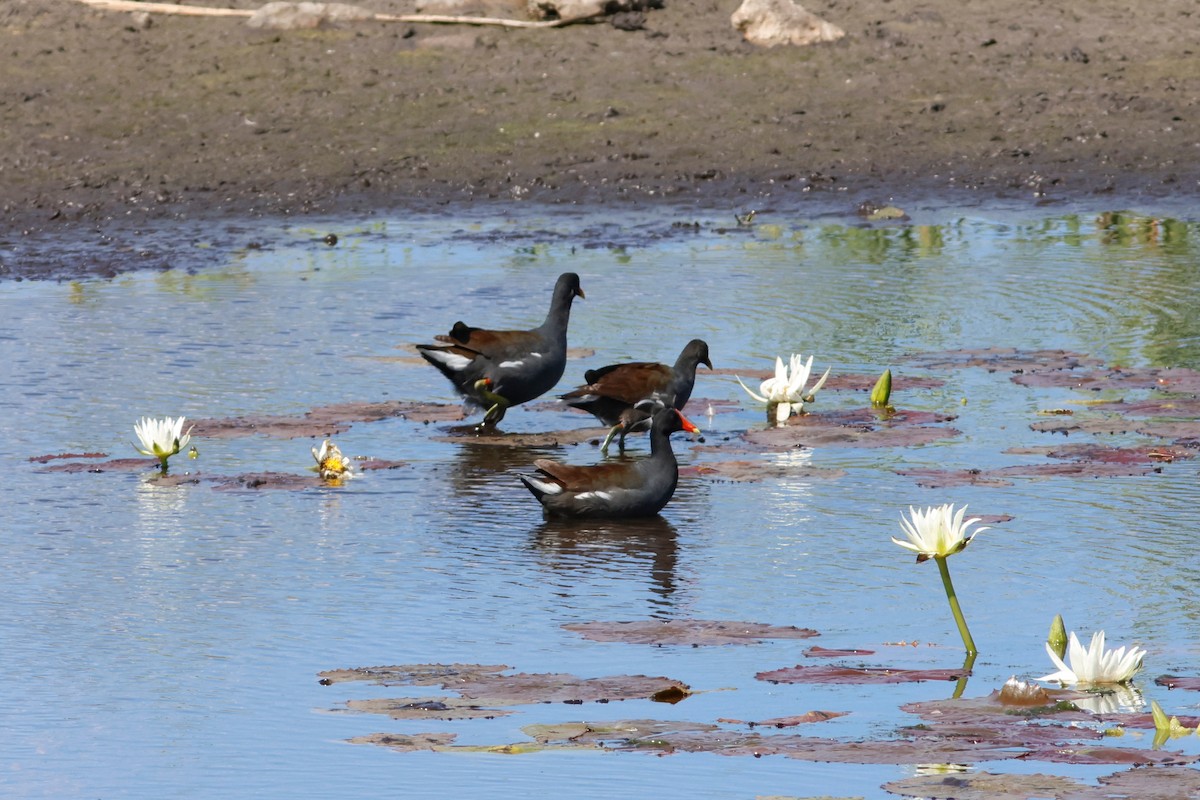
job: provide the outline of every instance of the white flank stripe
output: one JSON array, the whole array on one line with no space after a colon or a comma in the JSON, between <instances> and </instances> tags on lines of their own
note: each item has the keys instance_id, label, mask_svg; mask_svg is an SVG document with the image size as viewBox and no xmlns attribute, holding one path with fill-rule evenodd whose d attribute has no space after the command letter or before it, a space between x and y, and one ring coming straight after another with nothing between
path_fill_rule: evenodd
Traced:
<instances>
[{"instance_id":1,"label":"white flank stripe","mask_svg":"<svg viewBox=\"0 0 1200 800\"><path fill-rule=\"evenodd\" d=\"M611 500L613 496L609 493L604 491L588 491L576 495L576 498L580 500L595 498L602 500Z\"/></svg>"},{"instance_id":2,"label":"white flank stripe","mask_svg":"<svg viewBox=\"0 0 1200 800\"><path fill-rule=\"evenodd\" d=\"M500 362L498 366L501 368L514 368L522 366L525 362L522 360L518 360L516 361L506 361Z\"/></svg>"},{"instance_id":3,"label":"white flank stripe","mask_svg":"<svg viewBox=\"0 0 1200 800\"><path fill-rule=\"evenodd\" d=\"M437 361L455 371L462 371L471 363L472 359L466 357L449 351L441 350L425 350L424 352Z\"/></svg>"},{"instance_id":4,"label":"white flank stripe","mask_svg":"<svg viewBox=\"0 0 1200 800\"><path fill-rule=\"evenodd\" d=\"M531 476L526 476L530 483L535 486L538 490L546 494L558 494L563 491L562 487L555 483L550 483L543 481Z\"/></svg>"}]
</instances>

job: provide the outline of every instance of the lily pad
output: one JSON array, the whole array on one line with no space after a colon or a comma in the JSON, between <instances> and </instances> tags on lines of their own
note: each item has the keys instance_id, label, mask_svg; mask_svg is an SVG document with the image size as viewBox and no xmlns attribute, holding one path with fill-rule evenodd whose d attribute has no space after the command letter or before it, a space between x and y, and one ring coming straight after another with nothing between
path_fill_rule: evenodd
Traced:
<instances>
[{"instance_id":1,"label":"lily pad","mask_svg":"<svg viewBox=\"0 0 1200 800\"><path fill-rule=\"evenodd\" d=\"M634 644L699 646L704 645L756 644L765 639L798 639L819 636L818 631L794 626L775 626L761 623L705 620L646 620L640 621L566 623L563 628L580 634L590 640L604 642L622 642Z\"/></svg>"},{"instance_id":2,"label":"lily pad","mask_svg":"<svg viewBox=\"0 0 1200 800\"><path fill-rule=\"evenodd\" d=\"M1154 682L1158 685L1164 686L1170 689L1180 689L1200 691L1200 677L1185 677L1169 675L1162 675L1156 678Z\"/></svg>"},{"instance_id":3,"label":"lily pad","mask_svg":"<svg viewBox=\"0 0 1200 800\"><path fill-rule=\"evenodd\" d=\"M757 673L756 679L774 683L826 683L849 684L887 684L938 680L951 681L970 675L970 671L961 669L898 669L883 667L852 667L833 665L798 666Z\"/></svg>"},{"instance_id":4,"label":"lily pad","mask_svg":"<svg viewBox=\"0 0 1200 800\"><path fill-rule=\"evenodd\" d=\"M463 426L457 429L451 429L444 435L438 435L430 437L433 441L497 447L522 448L542 448L583 443L594 439L598 441L608 433L607 429L587 428L573 430L525 433L509 433L497 430L480 430L478 426Z\"/></svg>"},{"instance_id":5,"label":"lily pad","mask_svg":"<svg viewBox=\"0 0 1200 800\"><path fill-rule=\"evenodd\" d=\"M39 471L48 472L78 473L85 472L97 473L108 472L136 472L160 469L160 463L157 459L149 458L120 458L104 461L71 462L51 464Z\"/></svg>"},{"instance_id":6,"label":"lily pad","mask_svg":"<svg viewBox=\"0 0 1200 800\"><path fill-rule=\"evenodd\" d=\"M1081 442L1054 446L1030 447L1016 447L1005 450L1006 454L1033 455L1040 455L1056 459L1069 459L1082 462L1097 462L1127 464L1166 463L1194 458L1195 450L1169 445L1147 445L1135 447L1113 447Z\"/></svg>"},{"instance_id":7,"label":"lily pad","mask_svg":"<svg viewBox=\"0 0 1200 800\"><path fill-rule=\"evenodd\" d=\"M876 651L863 649L829 649L818 646L812 646L803 652L804 657L817 658L858 657L857 656L873 655Z\"/></svg>"},{"instance_id":8,"label":"lily pad","mask_svg":"<svg viewBox=\"0 0 1200 800\"><path fill-rule=\"evenodd\" d=\"M458 736L452 733L420 733L408 735L389 733L376 733L368 735L355 737L347 740L351 743L381 745L400 752L433 751L448 748Z\"/></svg>"},{"instance_id":9,"label":"lily pad","mask_svg":"<svg viewBox=\"0 0 1200 800\"><path fill-rule=\"evenodd\" d=\"M70 453L52 454L30 457L28 461L43 464L53 460L70 459L97 459L107 457L108 453L94 452L86 452L82 453Z\"/></svg>"},{"instance_id":10,"label":"lily pad","mask_svg":"<svg viewBox=\"0 0 1200 800\"><path fill-rule=\"evenodd\" d=\"M648 699L671 703L675 703L691 694L690 686L668 678L639 675L623 675L592 678L583 678L563 673L519 673L512 675L481 675L472 680L460 679L442 686L463 696L488 704L504 705L559 702L571 704L618 701L633 699Z\"/></svg>"},{"instance_id":11,"label":"lily pad","mask_svg":"<svg viewBox=\"0 0 1200 800\"><path fill-rule=\"evenodd\" d=\"M946 368L982 367L990 371L1031 371L1074 370L1083 367L1096 367L1103 363L1097 358L1064 350L1021 350L1003 347L951 350L913 355L903 359L905 363L929 369Z\"/></svg>"},{"instance_id":12,"label":"lily pad","mask_svg":"<svg viewBox=\"0 0 1200 800\"><path fill-rule=\"evenodd\" d=\"M783 728L825 721L839 717L845 716L850 712L837 712L813 710L800 715L773 718L756 721L745 721L733 719L721 718L717 722L729 724L741 724L753 727L766 727Z\"/></svg>"},{"instance_id":13,"label":"lily pad","mask_svg":"<svg viewBox=\"0 0 1200 800\"><path fill-rule=\"evenodd\" d=\"M1016 465L986 470L969 469L965 470L916 469L896 470L897 474L914 478L919 485L931 488L941 488L965 485L999 487L1012 486L1015 478L1046 479L1055 477L1086 478L1139 476L1161 471L1161 466L1152 463L1144 464L1113 462L1108 463L1086 462L1063 463L1024 465Z\"/></svg>"},{"instance_id":14,"label":"lily pad","mask_svg":"<svg viewBox=\"0 0 1200 800\"><path fill-rule=\"evenodd\" d=\"M1066 723L1096 721L1094 716L1075 707L1072 701L1085 695L1081 692L1061 689L1043 689L1049 701L1046 705L1037 706L1008 704L1002 701L1001 691L996 690L987 695L974 698L941 699L904 704L900 710L917 715L923 719L940 724L995 724L997 720L1006 720L1017 723L1033 720L1044 721L1048 719Z\"/></svg>"},{"instance_id":15,"label":"lily pad","mask_svg":"<svg viewBox=\"0 0 1200 800\"><path fill-rule=\"evenodd\" d=\"M1048 747L1035 750L1019 756L1024 760L1083 765L1112 764L1145 765L1168 764L1189 764L1200 760L1200 756L1185 755L1168 751L1081 745L1072 747Z\"/></svg>"},{"instance_id":16,"label":"lily pad","mask_svg":"<svg viewBox=\"0 0 1200 800\"><path fill-rule=\"evenodd\" d=\"M478 676L502 672L512 668L505 665L453 664L422 664L364 667L360 668L329 670L318 673L322 686L351 681L366 681L383 686L406 685L439 685L461 679L473 679Z\"/></svg>"},{"instance_id":17,"label":"lily pad","mask_svg":"<svg viewBox=\"0 0 1200 800\"><path fill-rule=\"evenodd\" d=\"M1159 389L1185 393L1200 392L1200 372L1184 368L1135 368L1111 367L1070 372L1025 374L1014 376L1011 380L1021 385L1039 388L1066 388L1095 391L1109 390Z\"/></svg>"},{"instance_id":18,"label":"lily pad","mask_svg":"<svg viewBox=\"0 0 1200 800\"><path fill-rule=\"evenodd\" d=\"M955 416L928 412L906 411L885 412L864 408L792 416L785 425L749 431L742 437L747 443L767 450L785 450L803 446L812 447L842 446L857 447L900 447L920 445L956 437L962 432L950 427L936 427L937 424L954 420Z\"/></svg>"},{"instance_id":19,"label":"lily pad","mask_svg":"<svg viewBox=\"0 0 1200 800\"><path fill-rule=\"evenodd\" d=\"M396 417L406 418L418 422L453 421L465 419L462 406L388 401L384 402L346 402L317 407L299 415L251 415L214 419L198 419L193 422L192 435L196 437L221 439L257 435L286 439L303 438L322 438L345 432L354 422L373 422Z\"/></svg>"},{"instance_id":20,"label":"lily pad","mask_svg":"<svg viewBox=\"0 0 1200 800\"><path fill-rule=\"evenodd\" d=\"M315 474L304 475L276 472L264 472L260 473L249 473L216 480L214 488L223 491L280 489L293 491L323 487L330 485Z\"/></svg>"},{"instance_id":21,"label":"lily pad","mask_svg":"<svg viewBox=\"0 0 1200 800\"><path fill-rule=\"evenodd\" d=\"M347 709L354 712L363 713L383 714L397 720L442 720L446 721L470 719L489 719L509 715L515 712L499 709L482 707L479 703L469 700L447 697L429 697L425 698L387 698L353 699L346 702Z\"/></svg>"},{"instance_id":22,"label":"lily pad","mask_svg":"<svg viewBox=\"0 0 1200 800\"><path fill-rule=\"evenodd\" d=\"M844 477L847 471L840 469L812 467L767 461L731 460L708 462L680 467L679 474L686 477L699 477L718 482L755 482L769 479L784 478L798 478L810 480L830 480Z\"/></svg>"},{"instance_id":23,"label":"lily pad","mask_svg":"<svg viewBox=\"0 0 1200 800\"><path fill-rule=\"evenodd\" d=\"M1112 800L1116 798L1136 798L1140 800L1177 800L1200 797L1200 772L1193 767L1168 765L1164 766L1151 766L1126 770L1098 778L1098 787L1086 787L1081 791L1070 795L1068 800Z\"/></svg>"},{"instance_id":24,"label":"lily pad","mask_svg":"<svg viewBox=\"0 0 1200 800\"><path fill-rule=\"evenodd\" d=\"M887 783L882 787L890 793L933 800L1026 800L1030 798L1062 798L1084 788L1082 784L1061 776L1039 774L1013 775L983 773L971 774L954 773L946 774L919 775Z\"/></svg>"},{"instance_id":25,"label":"lily pad","mask_svg":"<svg viewBox=\"0 0 1200 800\"><path fill-rule=\"evenodd\" d=\"M1129 416L1158 417L1172 417L1192 419L1200 416L1200 397L1188 396L1182 397L1170 396L1152 398L1136 401L1127 401L1123 400L1093 404L1091 408L1113 412Z\"/></svg>"}]
</instances>

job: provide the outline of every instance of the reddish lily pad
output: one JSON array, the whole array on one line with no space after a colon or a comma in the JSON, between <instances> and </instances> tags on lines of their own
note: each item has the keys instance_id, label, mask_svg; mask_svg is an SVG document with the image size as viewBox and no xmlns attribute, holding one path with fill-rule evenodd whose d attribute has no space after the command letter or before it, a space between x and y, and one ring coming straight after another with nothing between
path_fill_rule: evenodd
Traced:
<instances>
[{"instance_id":1,"label":"reddish lily pad","mask_svg":"<svg viewBox=\"0 0 1200 800\"><path fill-rule=\"evenodd\" d=\"M1039 372L1014 376L1012 380L1021 385L1039 388L1066 388L1096 391L1107 390L1161 389L1185 393L1200 392L1200 372L1184 368L1135 368L1112 367L1107 368L1055 373Z\"/></svg>"},{"instance_id":2,"label":"reddish lily pad","mask_svg":"<svg viewBox=\"0 0 1200 800\"><path fill-rule=\"evenodd\" d=\"M1097 462L1127 464L1162 463L1195 458L1195 450L1168 445L1147 445L1136 447L1113 447L1081 442L1054 446L1030 447L1016 447L1005 450L1006 454L1039 455L1057 459L1070 459L1083 462Z\"/></svg>"},{"instance_id":3,"label":"reddish lily pad","mask_svg":"<svg viewBox=\"0 0 1200 800\"><path fill-rule=\"evenodd\" d=\"M355 460L354 464L355 468L364 472L369 471L388 470L395 469L406 466L408 462L395 460L381 459L370 457Z\"/></svg>"},{"instance_id":4,"label":"reddish lily pad","mask_svg":"<svg viewBox=\"0 0 1200 800\"><path fill-rule=\"evenodd\" d=\"M813 646L802 652L805 657L816 658L855 657L869 655L873 655L876 651L863 649L829 649L818 646Z\"/></svg>"},{"instance_id":5,"label":"reddish lily pad","mask_svg":"<svg viewBox=\"0 0 1200 800\"><path fill-rule=\"evenodd\" d=\"M717 482L753 482L778 478L794 478L831 480L845 476L846 471L841 469L798 466L769 461L731 460L709 462L681 467L678 474L687 477L700 477Z\"/></svg>"},{"instance_id":6,"label":"reddish lily pad","mask_svg":"<svg viewBox=\"0 0 1200 800\"><path fill-rule=\"evenodd\" d=\"M447 721L471 719L491 719L512 714L512 711L481 707L479 703L469 700L447 697L428 697L424 698L391 698L353 699L346 702L347 710L359 713L383 714L397 720L440 720Z\"/></svg>"},{"instance_id":7,"label":"reddish lily pad","mask_svg":"<svg viewBox=\"0 0 1200 800\"><path fill-rule=\"evenodd\" d=\"M1007 720L1016 723L1023 723L1028 720L1043 720L1051 719L1057 722L1094 722L1096 717L1077 708L1072 701L1085 695L1079 691L1058 689L1042 689L1049 701L1043 705L1010 704L1002 701L1002 694L998 689L983 697L944 699L918 702L902 705L900 710L918 715L922 719L940 724L993 725L999 720Z\"/></svg>"},{"instance_id":8,"label":"reddish lily pad","mask_svg":"<svg viewBox=\"0 0 1200 800\"><path fill-rule=\"evenodd\" d=\"M1170 689L1180 689L1200 691L1200 677L1185 677L1170 675L1162 675L1156 678L1154 682L1158 685L1164 686Z\"/></svg>"},{"instance_id":9,"label":"reddish lily pad","mask_svg":"<svg viewBox=\"0 0 1200 800\"><path fill-rule=\"evenodd\" d=\"M783 728L825 721L846 715L850 712L838 712L813 710L800 715L773 718L756 721L745 721L733 719L719 718L718 722L729 724L741 724L753 727L766 727Z\"/></svg>"},{"instance_id":10,"label":"reddish lily pad","mask_svg":"<svg viewBox=\"0 0 1200 800\"><path fill-rule=\"evenodd\" d=\"M728 756L754 756L780 755L804 761L860 764L916 764L938 762L970 763L1015 758L1020 752L986 743L920 740L842 741L824 738L782 734L737 733L730 731L679 733L666 734L651 743L656 752L706 752ZM626 745L615 749L645 749Z\"/></svg>"},{"instance_id":11,"label":"reddish lily pad","mask_svg":"<svg viewBox=\"0 0 1200 800\"><path fill-rule=\"evenodd\" d=\"M607 429L586 428L573 430L525 433L509 433L493 429L481 429L477 426L464 426L460 428L448 430L448 434L430 437L433 441L486 446L518 448L541 448L583 443L594 439L598 441L608 433Z\"/></svg>"},{"instance_id":12,"label":"reddish lily pad","mask_svg":"<svg viewBox=\"0 0 1200 800\"><path fill-rule=\"evenodd\" d=\"M588 702L606 702L633 699L648 699L671 703L678 702L691 694L690 686L667 678L638 675L623 675L592 678L583 678L563 673L519 673L512 675L482 675L472 680L457 680L442 687L457 692L464 697L499 705L559 702L573 704Z\"/></svg>"},{"instance_id":13,"label":"reddish lily pad","mask_svg":"<svg viewBox=\"0 0 1200 800\"><path fill-rule=\"evenodd\" d=\"M1091 408L1114 412L1129 416L1158 417L1172 417L1192 419L1200 416L1200 398L1191 396L1185 397L1170 396L1152 398L1136 401L1123 400L1093 404Z\"/></svg>"},{"instance_id":14,"label":"reddish lily pad","mask_svg":"<svg viewBox=\"0 0 1200 800\"><path fill-rule=\"evenodd\" d=\"M452 733L420 733L407 735L391 733L376 733L368 735L355 737L347 740L351 743L381 745L400 752L433 751L444 749L450 747L458 736Z\"/></svg>"},{"instance_id":15,"label":"reddish lily pad","mask_svg":"<svg viewBox=\"0 0 1200 800\"><path fill-rule=\"evenodd\" d=\"M897 474L914 478L919 485L931 488L941 488L966 485L1000 487L1011 486L1016 478L1044 479L1056 477L1090 478L1139 476L1162 471L1158 464L1071 462L1033 465L1015 465L987 470L968 469L964 470L914 469L896 470Z\"/></svg>"},{"instance_id":16,"label":"reddish lily pad","mask_svg":"<svg viewBox=\"0 0 1200 800\"><path fill-rule=\"evenodd\" d=\"M52 454L30 457L28 461L36 463L46 463L52 460L69 459L92 459L105 458L109 454L98 452L85 452L83 453L70 453Z\"/></svg>"},{"instance_id":17,"label":"reddish lily pad","mask_svg":"<svg viewBox=\"0 0 1200 800\"><path fill-rule=\"evenodd\" d=\"M835 665L796 666L757 673L756 679L774 683L826 683L849 684L886 684L929 681L954 681L971 674L969 670L957 669L900 669L881 667L851 667Z\"/></svg>"},{"instance_id":18,"label":"reddish lily pad","mask_svg":"<svg viewBox=\"0 0 1200 800\"><path fill-rule=\"evenodd\" d=\"M966 774L956 772L948 774L933 774L919 775L887 783L882 788L893 794L937 800L1026 800L1030 798L1049 798L1076 797L1075 792L1084 789L1083 785L1071 779L1059 776L1040 774L1014 775L984 773Z\"/></svg>"},{"instance_id":19,"label":"reddish lily pad","mask_svg":"<svg viewBox=\"0 0 1200 800\"><path fill-rule=\"evenodd\" d=\"M149 458L119 458L98 462L93 461L85 462L72 462L50 465L41 470L45 472L58 472L71 473L90 472L94 473L109 472L136 472L160 469L160 463L157 459Z\"/></svg>"},{"instance_id":20,"label":"reddish lily pad","mask_svg":"<svg viewBox=\"0 0 1200 800\"><path fill-rule=\"evenodd\" d=\"M192 436L219 439L256 435L287 439L302 438L325 438L343 432L356 422L373 422L396 417L422 422L463 420L464 414L461 406L386 401L382 402L347 402L317 407L297 416L279 415L251 415L217 419L198 419L192 423Z\"/></svg>"},{"instance_id":21,"label":"reddish lily pad","mask_svg":"<svg viewBox=\"0 0 1200 800\"><path fill-rule=\"evenodd\" d=\"M1200 771L1192 767L1173 765L1151 766L1126 770L1098 778L1099 786L1086 788L1069 796L1069 800L1112 800L1116 798L1136 798L1140 800L1177 800L1200 797Z\"/></svg>"},{"instance_id":22,"label":"reddish lily pad","mask_svg":"<svg viewBox=\"0 0 1200 800\"><path fill-rule=\"evenodd\" d=\"M294 491L323 487L330 484L315 474L304 475L276 472L263 472L261 473L249 473L225 478L217 479L214 488L223 491L280 489Z\"/></svg>"},{"instance_id":23,"label":"reddish lily pad","mask_svg":"<svg viewBox=\"0 0 1200 800\"><path fill-rule=\"evenodd\" d=\"M1200 760L1200 756L1193 756L1165 751L1114 747L1081 745L1069 747L1050 747L1034 750L1019 757L1025 760L1082 765L1113 764L1142 765L1175 764L1189 764Z\"/></svg>"},{"instance_id":24,"label":"reddish lily pad","mask_svg":"<svg viewBox=\"0 0 1200 800\"><path fill-rule=\"evenodd\" d=\"M802 446L897 447L921 445L956 437L962 432L950 427L938 427L937 424L953 420L955 416L925 412L908 411L884 412L865 408L806 414L791 417L785 425L749 431L742 437L748 444L769 450L787 450Z\"/></svg>"},{"instance_id":25,"label":"reddish lily pad","mask_svg":"<svg viewBox=\"0 0 1200 800\"><path fill-rule=\"evenodd\" d=\"M1064 350L1021 350L1003 347L951 350L909 356L904 362L929 369L946 368L982 367L992 371L1034 371L1073 370L1083 367L1097 367L1103 362L1093 357Z\"/></svg>"},{"instance_id":26,"label":"reddish lily pad","mask_svg":"<svg viewBox=\"0 0 1200 800\"><path fill-rule=\"evenodd\" d=\"M435 685L448 684L460 679L472 680L479 676L497 673L512 669L505 665L453 664L422 664L382 666L329 670L318 673L322 686L351 681L366 681L383 686L406 685Z\"/></svg>"},{"instance_id":27,"label":"reddish lily pad","mask_svg":"<svg viewBox=\"0 0 1200 800\"><path fill-rule=\"evenodd\" d=\"M818 631L794 626L775 626L761 623L705 620L645 620L641 621L566 623L563 628L580 634L590 640L604 642L622 642L634 644L699 646L704 645L757 644L764 639L798 639L819 636Z\"/></svg>"}]
</instances>

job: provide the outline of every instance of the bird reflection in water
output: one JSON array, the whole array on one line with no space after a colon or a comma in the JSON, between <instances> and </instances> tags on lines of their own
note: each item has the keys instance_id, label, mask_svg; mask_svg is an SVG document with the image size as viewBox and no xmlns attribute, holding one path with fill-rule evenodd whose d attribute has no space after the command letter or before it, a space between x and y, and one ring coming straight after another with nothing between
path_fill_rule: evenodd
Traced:
<instances>
[{"instance_id":1,"label":"bird reflection in water","mask_svg":"<svg viewBox=\"0 0 1200 800\"><path fill-rule=\"evenodd\" d=\"M570 575L570 579L562 581L563 586L577 586L582 584L578 573L618 573L625 578L635 575L630 564L644 564L647 571L647 587L654 596L652 616L669 616L678 582L679 541L676 527L660 515L637 519L547 519L532 530L531 545L541 556L543 566L559 577Z\"/></svg>"}]
</instances>

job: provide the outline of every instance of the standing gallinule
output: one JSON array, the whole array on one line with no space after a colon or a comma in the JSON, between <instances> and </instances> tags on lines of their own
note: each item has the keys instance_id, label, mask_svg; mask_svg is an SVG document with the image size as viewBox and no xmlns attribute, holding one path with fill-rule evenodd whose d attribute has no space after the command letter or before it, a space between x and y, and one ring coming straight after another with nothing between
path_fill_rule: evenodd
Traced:
<instances>
[{"instance_id":1,"label":"standing gallinule","mask_svg":"<svg viewBox=\"0 0 1200 800\"><path fill-rule=\"evenodd\" d=\"M546 459L535 460L538 475L518 475L549 515L580 517L627 517L650 516L659 512L672 497L678 481L678 465L670 443L670 434L681 430L696 433L699 429L673 408L665 408L654 414L651 425L651 455L637 460L585 466L569 465Z\"/></svg>"},{"instance_id":2,"label":"standing gallinule","mask_svg":"<svg viewBox=\"0 0 1200 800\"><path fill-rule=\"evenodd\" d=\"M704 340L694 339L684 347L673 367L653 362L634 362L611 365L585 372L585 379L587 383L561 396L567 404L593 414L605 424L612 427L601 448L605 453L614 435L620 433L619 446L622 451L626 434L635 430L644 430L649 427L650 413L636 407L641 401L652 400L664 406L682 410L692 394L697 366L702 363L712 370L708 347Z\"/></svg>"},{"instance_id":3,"label":"standing gallinule","mask_svg":"<svg viewBox=\"0 0 1200 800\"><path fill-rule=\"evenodd\" d=\"M446 344L416 346L422 356L441 371L470 403L486 409L484 425L494 425L503 418L508 407L532 400L554 387L564 372L567 346L566 334L573 297L585 297L576 273L564 273L557 279L549 311L542 325L531 330L515 331L498 331L471 327L460 321L456 322L448 335L436 335L435 339Z\"/></svg>"}]
</instances>

